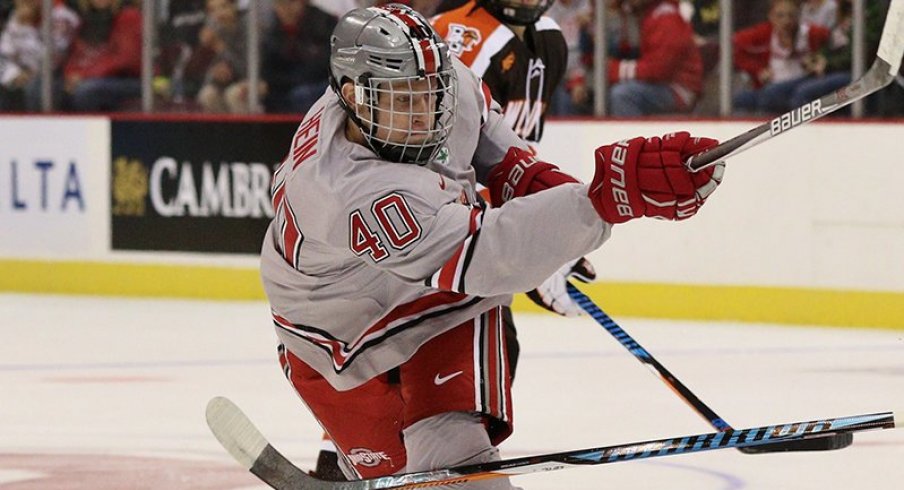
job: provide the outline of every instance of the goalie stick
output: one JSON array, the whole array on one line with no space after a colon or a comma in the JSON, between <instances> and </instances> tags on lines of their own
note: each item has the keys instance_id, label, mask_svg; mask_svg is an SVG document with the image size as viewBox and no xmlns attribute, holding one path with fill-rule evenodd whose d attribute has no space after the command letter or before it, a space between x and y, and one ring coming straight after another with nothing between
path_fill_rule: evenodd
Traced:
<instances>
[{"instance_id":1,"label":"goalie stick","mask_svg":"<svg viewBox=\"0 0 904 490\"><path fill-rule=\"evenodd\" d=\"M861 78L838 90L788 112L688 159L686 164L689 168L696 171L707 167L808 122L813 121L874 93L889 85L898 75L904 53L904 0L891 0L886 20L881 37L876 60L871 67Z\"/></svg>"},{"instance_id":2,"label":"goalie stick","mask_svg":"<svg viewBox=\"0 0 904 490\"><path fill-rule=\"evenodd\" d=\"M587 296L571 283L566 283L567 291L572 299L636 358L642 363L647 366L715 429L721 432L734 430L728 423L701 400L643 347ZM795 451L813 451L842 449L851 445L853 441L853 433L842 433L812 438L790 441L762 446L737 448L742 452L752 454Z\"/></svg>"},{"instance_id":3,"label":"goalie stick","mask_svg":"<svg viewBox=\"0 0 904 490\"><path fill-rule=\"evenodd\" d=\"M891 412L859 415L811 421L769 425L740 430L702 434L538 455L464 466L345 482L324 481L311 476L293 464L275 449L270 444L240 409L228 399L216 396L208 404L206 414L208 425L221 444L241 465L274 489L281 490L362 490L434 488L438 486L580 466L595 465L736 447L754 447L771 444L778 441L803 440L819 435L894 428L896 415ZM898 425L903 412L897 412Z\"/></svg>"}]
</instances>

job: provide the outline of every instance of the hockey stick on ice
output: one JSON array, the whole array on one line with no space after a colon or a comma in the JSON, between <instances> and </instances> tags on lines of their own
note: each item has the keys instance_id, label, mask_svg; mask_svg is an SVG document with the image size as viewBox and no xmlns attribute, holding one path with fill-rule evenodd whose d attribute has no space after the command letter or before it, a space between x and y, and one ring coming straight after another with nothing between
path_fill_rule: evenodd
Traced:
<instances>
[{"instance_id":1,"label":"hockey stick on ice","mask_svg":"<svg viewBox=\"0 0 904 490\"><path fill-rule=\"evenodd\" d=\"M558 470L576 466L595 465L663 456L729 448L754 447L790 440L804 440L819 435L894 428L904 412L868 414L812 421L770 425L734 431L712 433L560 452L465 466L346 482L329 482L312 477L294 465L269 444L265 438L239 408L226 398L216 397L209 402L206 413L208 424L216 437L227 451L244 467L274 489L281 490L359 490L433 488L444 485L545 471Z\"/></svg>"},{"instance_id":2,"label":"hockey stick on ice","mask_svg":"<svg viewBox=\"0 0 904 490\"><path fill-rule=\"evenodd\" d=\"M685 163L691 170L699 170L743 151L805 123L818 119L880 90L890 84L898 74L904 54L904 0L891 0L886 20L880 40L877 58L871 67L862 77L837 91L805 104L693 157Z\"/></svg>"},{"instance_id":3,"label":"hockey stick on ice","mask_svg":"<svg viewBox=\"0 0 904 490\"><path fill-rule=\"evenodd\" d=\"M714 428L721 432L734 430L729 424L700 399L632 337L587 296L570 283L567 283L567 290L570 297L601 326L642 363L648 367ZM813 438L791 441L763 446L737 448L743 452L749 454L796 451L813 451L841 449L851 445L854 436L850 432Z\"/></svg>"}]
</instances>

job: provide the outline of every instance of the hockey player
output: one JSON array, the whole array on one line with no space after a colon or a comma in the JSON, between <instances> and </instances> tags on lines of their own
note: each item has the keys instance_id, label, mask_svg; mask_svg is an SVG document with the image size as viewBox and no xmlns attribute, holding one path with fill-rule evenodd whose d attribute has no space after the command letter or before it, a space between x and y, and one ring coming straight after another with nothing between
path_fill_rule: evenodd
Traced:
<instances>
[{"instance_id":1,"label":"hockey player","mask_svg":"<svg viewBox=\"0 0 904 490\"><path fill-rule=\"evenodd\" d=\"M553 0L478 0L460 1L443 2L439 5L440 13L431 20L439 35L444 38L451 52L473 69L485 82L493 99L502 104L506 123L535 149L541 138L545 115L552 96L564 75L567 46L557 24L543 14L553 4ZM568 262L536 288L526 293L528 298L545 309L566 316L578 316L583 310L569 298L565 285L568 278L573 277L585 282L595 279L596 275L592 265L583 257ZM502 309L502 318L509 358L510 374L514 378L520 354L520 348L511 309L507 306ZM336 459L327 440L318 457L316 473L326 475L335 474L330 465ZM478 198L488 197L485 188Z\"/></svg>"},{"instance_id":2,"label":"hockey player","mask_svg":"<svg viewBox=\"0 0 904 490\"><path fill-rule=\"evenodd\" d=\"M533 152L541 138L546 111L558 84L562 81L566 69L567 44L556 22L542 15L553 5L553 0L453 0L439 4L440 13L430 21L451 52L474 70L485 82L493 99L502 105L505 123L530 144ZM584 282L592 281L596 275L591 263L583 257L568 262L538 286L525 294L540 307L565 316L578 316L583 310L567 295L566 282L571 276ZM515 376L520 350L511 309L507 306L501 309L511 377ZM324 476L337 473L331 466L336 457L326 439L315 472ZM482 189L479 199L487 197L486 189Z\"/></svg>"},{"instance_id":3,"label":"hockey player","mask_svg":"<svg viewBox=\"0 0 904 490\"><path fill-rule=\"evenodd\" d=\"M432 23L451 51L473 70L486 83L494 100L502 105L506 123L533 147L541 140L546 112L557 87L565 76L568 47L564 37L555 21L543 15L553 4L553 0L470 0L464 4L438 15L432 19ZM564 285L570 276L586 282L595 279L593 267L586 259L580 258L569 262L526 296L542 307L565 316L575 316L581 313L580 307L571 300ZM513 370L517 362L518 348L515 330L509 308L504 308L504 317Z\"/></svg>"},{"instance_id":4,"label":"hockey player","mask_svg":"<svg viewBox=\"0 0 904 490\"><path fill-rule=\"evenodd\" d=\"M552 5L553 0L472 0L457 8L440 14L432 19L433 25L453 53L472 69L489 87L492 97L502 106L505 120L518 136L533 144L540 141L543 129L544 115L555 90L564 77L568 47L556 22L542 14Z\"/></svg>"},{"instance_id":5,"label":"hockey player","mask_svg":"<svg viewBox=\"0 0 904 490\"><path fill-rule=\"evenodd\" d=\"M596 175L589 186L534 158L493 105L487 89L469 69L449 55L447 47L422 16L400 5L352 10L339 21L331 39L331 88L305 116L272 183L274 218L263 242L261 272L278 337L280 362L289 381L338 447L345 475L355 479L500 459L496 446L512 433L512 400L499 310L515 292L530 289L566 262L601 246L614 224L645 216L676 220L693 216L719 183L721 167L690 174L681 161L716 142L679 133L662 138L636 138L596 149ZM475 183L482 182L501 206L487 210L477 205ZM461 489L512 489L507 479L470 483Z\"/></svg>"}]
</instances>

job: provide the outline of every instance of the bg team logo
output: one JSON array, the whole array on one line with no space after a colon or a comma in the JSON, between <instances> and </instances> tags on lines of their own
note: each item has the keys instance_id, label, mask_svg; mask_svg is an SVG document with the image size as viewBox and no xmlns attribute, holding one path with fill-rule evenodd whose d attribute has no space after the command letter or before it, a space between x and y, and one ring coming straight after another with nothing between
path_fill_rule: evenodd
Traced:
<instances>
[{"instance_id":1,"label":"bg team logo","mask_svg":"<svg viewBox=\"0 0 904 490\"><path fill-rule=\"evenodd\" d=\"M459 56L465 52L469 52L482 41L480 31L472 27L465 26L460 24L451 23L446 41L450 50L455 54Z\"/></svg>"}]
</instances>

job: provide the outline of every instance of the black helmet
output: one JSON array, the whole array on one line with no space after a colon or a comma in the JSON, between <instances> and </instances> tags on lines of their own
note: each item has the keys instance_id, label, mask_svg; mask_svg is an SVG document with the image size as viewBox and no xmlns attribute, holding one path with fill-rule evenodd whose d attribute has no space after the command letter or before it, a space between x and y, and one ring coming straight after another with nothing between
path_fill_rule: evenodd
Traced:
<instances>
[{"instance_id":1,"label":"black helmet","mask_svg":"<svg viewBox=\"0 0 904 490\"><path fill-rule=\"evenodd\" d=\"M523 1L513 0L478 0L477 3L502 22L507 24L520 25L524 26L536 23L540 18L553 4L554 0L538 0L536 5L531 6L525 5Z\"/></svg>"}]
</instances>

